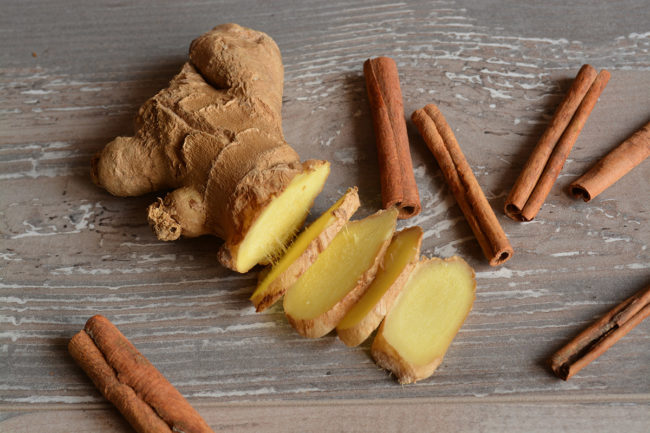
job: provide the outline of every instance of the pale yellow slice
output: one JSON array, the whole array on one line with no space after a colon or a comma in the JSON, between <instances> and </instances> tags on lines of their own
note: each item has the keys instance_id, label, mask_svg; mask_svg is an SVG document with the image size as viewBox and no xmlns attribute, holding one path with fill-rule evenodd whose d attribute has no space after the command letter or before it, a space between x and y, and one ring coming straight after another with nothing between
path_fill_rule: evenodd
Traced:
<instances>
[{"instance_id":1,"label":"pale yellow slice","mask_svg":"<svg viewBox=\"0 0 650 433\"><path fill-rule=\"evenodd\" d=\"M232 268L239 272L246 272L259 263L264 263L270 258L280 255L289 240L302 226L316 197L322 190L330 171L330 165L327 161L296 176L291 181L286 189L271 201L257 218L246 234L243 240L232 252Z\"/></svg>"},{"instance_id":2,"label":"pale yellow slice","mask_svg":"<svg viewBox=\"0 0 650 433\"><path fill-rule=\"evenodd\" d=\"M398 211L394 208L384 211L380 211L362 220L347 223L330 244L310 267L286 293L284 299L284 309L288 320L301 335L312 338L320 337L331 331L363 294L375 275L394 232Z\"/></svg>"},{"instance_id":3,"label":"pale yellow slice","mask_svg":"<svg viewBox=\"0 0 650 433\"><path fill-rule=\"evenodd\" d=\"M476 286L474 272L466 262L457 256L444 260L435 258L423 260L417 264L393 307L384 319L371 348L371 353L377 364L393 372L401 384L410 383L429 377L442 361L449 346L472 308Z\"/></svg>"},{"instance_id":4,"label":"pale yellow slice","mask_svg":"<svg viewBox=\"0 0 650 433\"><path fill-rule=\"evenodd\" d=\"M360 205L357 188L350 188L332 207L325 212L297 237L277 263L265 272L261 273L258 285L250 299L258 312L265 310L283 296L287 289L291 287L327 247L336 235Z\"/></svg>"},{"instance_id":5,"label":"pale yellow slice","mask_svg":"<svg viewBox=\"0 0 650 433\"><path fill-rule=\"evenodd\" d=\"M423 232L421 228L416 226L405 229L395 234L384 256L383 261L373 281L364 295L351 309L336 327L339 338L348 346L355 346L363 342L379 325L384 317L390 309L413 269L418 259Z\"/></svg>"}]
</instances>

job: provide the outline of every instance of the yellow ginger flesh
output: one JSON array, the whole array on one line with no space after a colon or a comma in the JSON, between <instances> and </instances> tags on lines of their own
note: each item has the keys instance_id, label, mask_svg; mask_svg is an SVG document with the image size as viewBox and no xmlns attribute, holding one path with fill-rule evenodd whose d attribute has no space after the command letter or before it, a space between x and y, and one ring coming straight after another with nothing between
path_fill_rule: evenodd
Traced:
<instances>
[{"instance_id":1,"label":"yellow ginger flesh","mask_svg":"<svg viewBox=\"0 0 650 433\"><path fill-rule=\"evenodd\" d=\"M351 188L334 204L301 233L297 237L282 256L262 278L251 298L258 311L262 311L278 299L313 262L320 250L325 248L347 220L359 206L359 200L356 188ZM305 256L307 248L314 248L313 252L308 250ZM301 259L303 263L296 263ZM316 244L311 243L317 240Z\"/></svg>"},{"instance_id":2,"label":"yellow ginger flesh","mask_svg":"<svg viewBox=\"0 0 650 433\"><path fill-rule=\"evenodd\" d=\"M413 227L396 234L388 248L384 257L383 263L374 280L362 298L353 307L337 326L338 330L351 328L359 324L375 307L386 293L396 281L398 277L407 265L417 258L419 251L419 245L422 232L418 227Z\"/></svg>"},{"instance_id":3,"label":"yellow ginger flesh","mask_svg":"<svg viewBox=\"0 0 650 433\"><path fill-rule=\"evenodd\" d=\"M383 330L384 337L400 354L407 361L416 365L425 365L437 357L442 357L468 314L474 301L474 283L472 273L468 272L466 263L458 261L438 261L417 266L396 304L388 315Z\"/></svg>"},{"instance_id":4,"label":"yellow ginger flesh","mask_svg":"<svg viewBox=\"0 0 650 433\"><path fill-rule=\"evenodd\" d=\"M322 189L329 174L329 164L324 164L311 171L307 171L295 176L287 188L267 206L252 225L239 247L236 262L236 269L245 272L265 259L272 259L280 254L289 240L304 221L315 198Z\"/></svg>"},{"instance_id":5,"label":"yellow ginger flesh","mask_svg":"<svg viewBox=\"0 0 650 433\"><path fill-rule=\"evenodd\" d=\"M286 294L284 301L284 309L287 314L296 319L313 319L326 312L336 305L338 301L356 287L359 279L374 263L378 253L386 242L391 238L396 222L397 211L392 209L385 212L373 215L362 220L350 222L339 232L330 245L318 258L315 262Z\"/></svg>"}]
</instances>

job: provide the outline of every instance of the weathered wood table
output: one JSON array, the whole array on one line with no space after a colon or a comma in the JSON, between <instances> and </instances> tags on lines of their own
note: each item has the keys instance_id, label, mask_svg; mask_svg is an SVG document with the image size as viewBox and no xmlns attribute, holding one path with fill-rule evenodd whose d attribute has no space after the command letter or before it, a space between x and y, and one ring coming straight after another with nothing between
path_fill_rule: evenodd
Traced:
<instances>
[{"instance_id":1,"label":"weathered wood table","mask_svg":"<svg viewBox=\"0 0 650 433\"><path fill-rule=\"evenodd\" d=\"M67 354L66 343L91 315L100 313L110 318L197 408L216 431L576 431L647 431L650 420L650 323L643 323L595 362L566 383L554 377L545 365L546 358L595 318L650 282L650 160L640 166L589 204L568 197L566 185L648 120L650 103L650 14L646 0L587 2L430 1L404 2L235 1L227 2L35 2L3 1L0 33L0 432L131 431ZM439 256L462 255L477 271L476 305L435 375L415 385L401 386L371 361L368 343L348 349L332 334L317 340L302 339L286 322L280 305L257 315L248 300L256 280L255 272L240 276L217 265L215 257L220 241L208 237L169 243L157 241L146 224L145 209L155 195L121 200L92 185L89 176L89 158L116 135L131 135L133 118L140 104L159 90L180 69L192 39L217 24L232 21L269 33L282 49L285 67L284 132L302 158L326 158L333 164L330 178L312 213L318 215L349 186L359 185L363 217L381 206L374 140L361 63L370 56L387 55L397 60L407 114L433 101L442 109L516 252L503 267L490 268L427 148L409 121L413 161L423 206L422 214L399 225L421 225L426 233L422 253ZM591 115L544 207L532 223L511 222L502 212L504 198L581 64L610 69L612 78Z\"/></svg>"}]
</instances>

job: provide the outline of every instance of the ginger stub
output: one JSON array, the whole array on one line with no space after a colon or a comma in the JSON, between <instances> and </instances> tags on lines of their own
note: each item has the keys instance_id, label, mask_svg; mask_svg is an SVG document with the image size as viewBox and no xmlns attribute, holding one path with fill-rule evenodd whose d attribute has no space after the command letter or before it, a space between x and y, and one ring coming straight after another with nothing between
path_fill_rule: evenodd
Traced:
<instances>
[{"instance_id":1,"label":"ginger stub","mask_svg":"<svg viewBox=\"0 0 650 433\"><path fill-rule=\"evenodd\" d=\"M137 115L135 136L117 137L93 158L91 174L94 182L116 196L135 196L166 189L174 190L148 208L148 219L159 239L167 240L211 234L226 240L219 254L220 262L234 270L244 273L257 264L269 261L278 254L303 223L315 198L320 192L329 174L329 165L326 161L312 160L301 163L297 154L284 140L281 122L283 68L279 48L268 35L232 23L216 27L193 41L190 47L189 60L165 88L143 104Z\"/></svg>"},{"instance_id":2,"label":"ginger stub","mask_svg":"<svg viewBox=\"0 0 650 433\"><path fill-rule=\"evenodd\" d=\"M400 383L405 384L429 377L441 363L448 348L467 316L473 305L476 285L474 271L465 261L458 257L443 260L436 258L422 260L415 267L401 293L390 311L386 316L372 344L371 353L378 365L393 372Z\"/></svg>"},{"instance_id":3,"label":"ginger stub","mask_svg":"<svg viewBox=\"0 0 650 433\"><path fill-rule=\"evenodd\" d=\"M283 296L286 292L311 265L317 259L319 254L324 251L360 205L357 188L350 189L333 205L297 237L284 254L267 272L262 272L258 286L250 299L256 307L256 311L260 312L272 305Z\"/></svg>"},{"instance_id":4,"label":"ginger stub","mask_svg":"<svg viewBox=\"0 0 650 433\"><path fill-rule=\"evenodd\" d=\"M339 337L347 346L355 346L363 342L378 327L382 320L390 309L408 278L418 259L423 233L420 227L415 226L403 230L395 234L384 256L383 261L375 278L364 295L352 308L335 328Z\"/></svg>"},{"instance_id":5,"label":"ginger stub","mask_svg":"<svg viewBox=\"0 0 650 433\"><path fill-rule=\"evenodd\" d=\"M312 338L320 337L331 331L363 294L375 276L394 231L398 212L395 208L384 211L380 211L361 220L348 222L309 268L286 293L283 304L286 316L290 323L301 335Z\"/></svg>"}]
</instances>

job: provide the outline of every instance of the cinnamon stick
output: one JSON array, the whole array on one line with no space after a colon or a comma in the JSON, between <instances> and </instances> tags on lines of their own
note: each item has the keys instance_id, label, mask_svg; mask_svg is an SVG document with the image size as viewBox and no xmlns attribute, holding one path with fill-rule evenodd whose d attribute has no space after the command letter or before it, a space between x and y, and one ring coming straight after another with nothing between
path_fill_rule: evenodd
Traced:
<instances>
[{"instance_id":1,"label":"cinnamon stick","mask_svg":"<svg viewBox=\"0 0 650 433\"><path fill-rule=\"evenodd\" d=\"M567 380L591 362L600 356L621 338L650 315L650 285L612 309L601 318L583 331L550 358L551 369L560 378Z\"/></svg>"},{"instance_id":2,"label":"cinnamon stick","mask_svg":"<svg viewBox=\"0 0 650 433\"><path fill-rule=\"evenodd\" d=\"M412 217L420 213L421 207L417 185L414 176L410 152L398 72L395 62L390 57L380 57L364 61L364 72L373 121L380 171L382 198L382 204L384 208L397 207L399 211L399 218L403 219Z\"/></svg>"},{"instance_id":3,"label":"cinnamon stick","mask_svg":"<svg viewBox=\"0 0 650 433\"><path fill-rule=\"evenodd\" d=\"M585 202L588 202L609 187L642 162L650 155L650 121L648 123L629 137L609 153L588 171L576 180L570 184L569 190L574 197L578 198L582 197Z\"/></svg>"},{"instance_id":4,"label":"cinnamon stick","mask_svg":"<svg viewBox=\"0 0 650 433\"><path fill-rule=\"evenodd\" d=\"M493 211L463 154L452 131L443 115L435 105L430 104L412 113L412 119L437 161L448 184L491 266L503 264L513 256L513 250L507 237L500 225Z\"/></svg>"},{"instance_id":5,"label":"cinnamon stick","mask_svg":"<svg viewBox=\"0 0 650 433\"><path fill-rule=\"evenodd\" d=\"M195 433L213 433L213 431L175 388L130 342L109 320L99 314L90 318L83 329L72 338L68 346L69 353L90 378L98 389L122 414L138 433L170 433L174 432Z\"/></svg>"},{"instance_id":6,"label":"cinnamon stick","mask_svg":"<svg viewBox=\"0 0 650 433\"><path fill-rule=\"evenodd\" d=\"M530 221L535 217L543 204L558 176L571 150L587 119L610 77L610 72L603 70L597 74L594 68L589 65L584 65L580 70L563 101L558 108L548 128L542 136L522 171L506 200L505 213L511 218L518 221Z\"/></svg>"}]
</instances>

